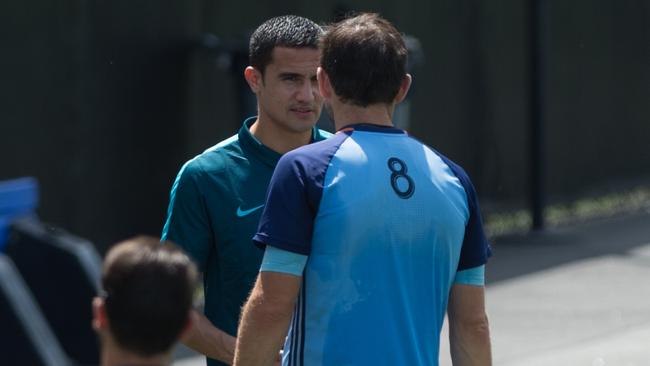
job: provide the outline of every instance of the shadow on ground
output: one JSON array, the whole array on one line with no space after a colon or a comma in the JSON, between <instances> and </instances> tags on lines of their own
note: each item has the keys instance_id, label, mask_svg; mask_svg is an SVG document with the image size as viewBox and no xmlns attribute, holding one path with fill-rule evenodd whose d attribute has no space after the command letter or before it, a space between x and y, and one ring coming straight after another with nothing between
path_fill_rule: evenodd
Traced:
<instances>
[{"instance_id":1,"label":"shadow on ground","mask_svg":"<svg viewBox=\"0 0 650 366\"><path fill-rule=\"evenodd\" d=\"M650 244L650 211L594 220L565 227L557 227L538 232L497 237L492 239L493 255L486 267L486 275L489 284L548 269L580 260L607 255L625 255L631 250L645 244Z\"/></svg>"}]
</instances>

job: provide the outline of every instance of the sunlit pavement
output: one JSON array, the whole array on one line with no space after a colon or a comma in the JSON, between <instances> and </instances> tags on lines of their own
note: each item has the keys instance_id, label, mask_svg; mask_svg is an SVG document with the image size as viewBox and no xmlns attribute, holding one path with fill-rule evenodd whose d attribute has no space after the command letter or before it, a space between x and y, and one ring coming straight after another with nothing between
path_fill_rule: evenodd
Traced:
<instances>
[{"instance_id":1,"label":"sunlit pavement","mask_svg":"<svg viewBox=\"0 0 650 366\"><path fill-rule=\"evenodd\" d=\"M495 255L488 267L487 305L491 326L494 364L506 366L536 366L541 365L566 366L615 366L650 365L650 214L644 213L624 217L612 218L515 238L505 238L494 243ZM446 330L441 348L441 365L450 365Z\"/></svg>"}]
</instances>

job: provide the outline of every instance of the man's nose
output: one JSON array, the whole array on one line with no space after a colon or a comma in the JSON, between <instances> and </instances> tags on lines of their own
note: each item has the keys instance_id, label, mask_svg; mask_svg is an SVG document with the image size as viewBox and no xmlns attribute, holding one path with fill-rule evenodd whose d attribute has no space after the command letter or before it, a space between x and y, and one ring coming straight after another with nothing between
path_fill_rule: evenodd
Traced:
<instances>
[{"instance_id":1,"label":"man's nose","mask_svg":"<svg viewBox=\"0 0 650 366\"><path fill-rule=\"evenodd\" d=\"M305 102L310 102L314 100L317 96L319 92L317 85L309 80L302 82L299 89L297 92L297 97L298 101Z\"/></svg>"}]
</instances>

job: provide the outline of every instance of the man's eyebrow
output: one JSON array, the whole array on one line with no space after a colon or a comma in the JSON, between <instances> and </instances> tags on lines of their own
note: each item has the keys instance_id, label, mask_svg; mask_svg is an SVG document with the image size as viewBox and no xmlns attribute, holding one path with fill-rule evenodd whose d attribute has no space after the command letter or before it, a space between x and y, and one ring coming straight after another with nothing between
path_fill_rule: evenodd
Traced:
<instances>
[{"instance_id":1,"label":"man's eyebrow","mask_svg":"<svg viewBox=\"0 0 650 366\"><path fill-rule=\"evenodd\" d=\"M299 73L289 72L282 72L277 75L281 78L292 77L303 77L303 75Z\"/></svg>"}]
</instances>

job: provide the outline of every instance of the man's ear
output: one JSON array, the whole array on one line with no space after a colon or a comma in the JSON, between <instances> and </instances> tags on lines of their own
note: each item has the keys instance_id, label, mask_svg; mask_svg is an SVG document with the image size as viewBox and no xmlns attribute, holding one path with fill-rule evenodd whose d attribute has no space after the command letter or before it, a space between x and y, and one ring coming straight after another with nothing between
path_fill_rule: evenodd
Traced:
<instances>
[{"instance_id":1,"label":"man's ear","mask_svg":"<svg viewBox=\"0 0 650 366\"><path fill-rule=\"evenodd\" d=\"M99 297L95 297L92 302L92 309L93 313L92 324L93 329L98 332L103 330L107 328L108 324L108 319L106 313L105 303L103 298Z\"/></svg>"},{"instance_id":2,"label":"man's ear","mask_svg":"<svg viewBox=\"0 0 650 366\"><path fill-rule=\"evenodd\" d=\"M322 67L317 67L317 77L319 89L321 96L326 99L331 99L333 95L333 89L331 85L329 77L326 72Z\"/></svg>"},{"instance_id":3,"label":"man's ear","mask_svg":"<svg viewBox=\"0 0 650 366\"><path fill-rule=\"evenodd\" d=\"M394 99L394 103L397 104L403 101L405 98L410 88L412 82L412 78L410 74L407 73L402 80L400 87L397 94Z\"/></svg>"},{"instance_id":4,"label":"man's ear","mask_svg":"<svg viewBox=\"0 0 650 366\"><path fill-rule=\"evenodd\" d=\"M258 93L263 82L263 76L261 72L252 66L248 66L244 71L244 76L249 86L254 93Z\"/></svg>"}]
</instances>

